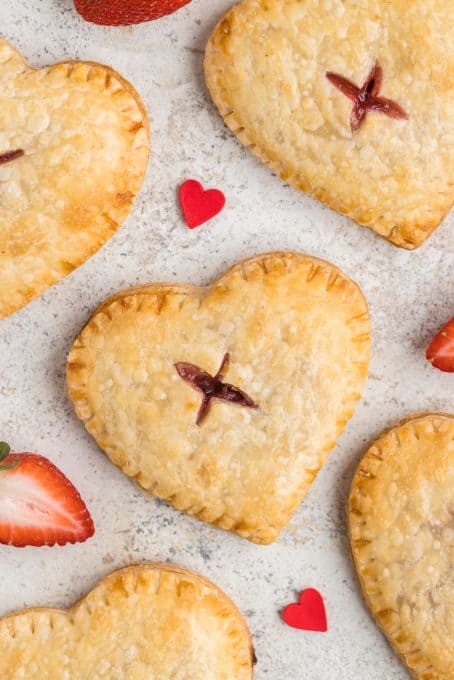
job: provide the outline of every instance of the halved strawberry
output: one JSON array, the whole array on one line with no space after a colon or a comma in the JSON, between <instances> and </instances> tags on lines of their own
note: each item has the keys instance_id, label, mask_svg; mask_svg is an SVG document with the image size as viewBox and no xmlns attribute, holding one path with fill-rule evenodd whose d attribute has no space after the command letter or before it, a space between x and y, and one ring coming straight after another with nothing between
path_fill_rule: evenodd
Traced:
<instances>
[{"instance_id":1,"label":"halved strawberry","mask_svg":"<svg viewBox=\"0 0 454 680\"><path fill-rule=\"evenodd\" d=\"M450 372L454 372L454 316L434 337L428 347L426 353L426 358L437 368L443 371Z\"/></svg>"},{"instance_id":2,"label":"halved strawberry","mask_svg":"<svg viewBox=\"0 0 454 680\"><path fill-rule=\"evenodd\" d=\"M9 445L0 442L0 543L21 547L28 545L37 546L83 542L94 534L94 527L92 519L78 492L65 475L48 460L42 456L30 453L11 454Z\"/></svg>"},{"instance_id":3,"label":"halved strawberry","mask_svg":"<svg viewBox=\"0 0 454 680\"><path fill-rule=\"evenodd\" d=\"M136 24L157 19L174 12L190 2L192 0L75 0L75 7L78 13L87 21L100 25L107 25L111 26L128 25Z\"/></svg>"}]
</instances>

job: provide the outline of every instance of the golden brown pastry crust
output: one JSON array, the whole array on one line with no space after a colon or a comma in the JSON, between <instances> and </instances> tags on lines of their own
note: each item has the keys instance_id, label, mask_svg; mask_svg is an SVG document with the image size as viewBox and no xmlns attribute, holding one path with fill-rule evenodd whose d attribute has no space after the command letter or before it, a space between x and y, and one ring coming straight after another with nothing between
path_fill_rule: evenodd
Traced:
<instances>
[{"instance_id":1,"label":"golden brown pastry crust","mask_svg":"<svg viewBox=\"0 0 454 680\"><path fill-rule=\"evenodd\" d=\"M446 414L415 414L383 433L371 446L360 461L352 486L348 509L351 551L364 597L374 618L399 656L417 680L449 680L454 677L454 620L452 614L454 591L453 567L454 563L454 416Z\"/></svg>"},{"instance_id":2,"label":"golden brown pastry crust","mask_svg":"<svg viewBox=\"0 0 454 680\"><path fill-rule=\"evenodd\" d=\"M67 375L69 395L79 417L110 459L144 488L183 511L261 544L273 542L300 502L353 412L367 375L370 345L368 307L358 286L332 265L307 255L292 253L269 253L237 264L208 288L160 283L123 292L103 304L77 338L69 355ZM230 352L230 364L225 380L247 393L260 407L255 410L215 401L200 428L195 423L201 396L176 374L175 362L192 362L214 375L225 353Z\"/></svg>"},{"instance_id":3,"label":"golden brown pastry crust","mask_svg":"<svg viewBox=\"0 0 454 680\"><path fill-rule=\"evenodd\" d=\"M206 80L213 99L227 125L252 152L272 167L283 180L315 197L335 210L372 229L396 245L409 249L419 246L439 224L452 206L454 178L453 147L454 98L452 92L454 65L451 0L359 0L355 2L340 0L324 3L317 0L245 0L228 12L215 28L207 46L205 62ZM409 115L408 120L395 120L379 113L369 113L359 130L352 134L350 127L351 101L327 80L326 71L335 71L359 85L364 82L376 59L384 69L380 95L395 100Z\"/></svg>"},{"instance_id":4,"label":"golden brown pastry crust","mask_svg":"<svg viewBox=\"0 0 454 680\"><path fill-rule=\"evenodd\" d=\"M22 157L0 166L0 319L19 309L84 262L112 236L130 212L146 171L149 153L149 127L145 106L132 86L111 68L96 63L71 61L40 69L32 69L17 51L5 41L0 39L0 154L17 149L25 150Z\"/></svg>"},{"instance_id":5,"label":"golden brown pastry crust","mask_svg":"<svg viewBox=\"0 0 454 680\"><path fill-rule=\"evenodd\" d=\"M128 680L251 680L254 654L247 624L233 602L216 586L207 580L187 570L163 564L138 564L118 570L106 577L86 596L68 611L44 608L34 608L15 613L0 619L0 677L4 680L66 680L98 680L102 678Z\"/></svg>"}]
</instances>

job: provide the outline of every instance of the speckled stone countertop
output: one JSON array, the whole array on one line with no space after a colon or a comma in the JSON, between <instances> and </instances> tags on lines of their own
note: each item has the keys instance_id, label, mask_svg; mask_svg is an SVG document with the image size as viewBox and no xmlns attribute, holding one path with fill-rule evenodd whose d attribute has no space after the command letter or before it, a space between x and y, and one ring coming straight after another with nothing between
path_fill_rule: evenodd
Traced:
<instances>
[{"instance_id":1,"label":"speckled stone countertop","mask_svg":"<svg viewBox=\"0 0 454 680\"><path fill-rule=\"evenodd\" d=\"M107 29L86 24L73 12L71 0L5 0L0 3L0 29L36 66L75 57L109 63L134 83L148 106L152 125L152 154L148 176L133 213L111 241L91 260L27 308L0 323L0 436L18 450L35 450L53 459L79 488L96 521L97 535L83 545L41 549L0 547L0 614L30 605L68 606L113 568L141 560L170 561L202 573L225 589L249 619L258 657L256 680L404 680L409 677L368 615L359 594L347 548L345 504L354 468L367 443L385 427L414 411L453 409L453 376L436 371L424 360L424 349L433 332L451 315L454 296L454 231L447 222L416 252L402 251L286 186L244 149L226 129L205 88L202 65L204 45L217 19L232 4L231 0L196 0L172 17L133 28ZM74 415L65 391L65 360L72 341L92 311L108 295L126 286L158 280L207 283L235 261L260 252L275 249L297 249L333 261L360 284L370 304L373 327L373 358L363 400L314 485L279 540L269 547L258 546L184 516L159 501L147 499L100 451ZM187 177L199 178L207 185L225 190L228 207L214 222L191 232L183 223L176 199L176 187ZM283 626L278 611L309 585L318 588L326 599L330 628L327 635L304 633Z\"/></svg>"}]
</instances>

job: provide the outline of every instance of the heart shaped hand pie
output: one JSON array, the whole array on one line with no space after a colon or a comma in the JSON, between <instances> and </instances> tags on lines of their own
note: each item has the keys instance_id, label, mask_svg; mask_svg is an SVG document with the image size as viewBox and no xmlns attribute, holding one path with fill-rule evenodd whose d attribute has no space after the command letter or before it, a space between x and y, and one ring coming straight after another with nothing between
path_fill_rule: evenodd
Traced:
<instances>
[{"instance_id":1,"label":"heart shaped hand pie","mask_svg":"<svg viewBox=\"0 0 454 680\"><path fill-rule=\"evenodd\" d=\"M15 613L0 619L0 677L5 680L22 677L28 680L56 679L87 680L97 678L133 680L161 680L175 678L188 680L251 680L254 655L247 625L231 600L215 585L188 571L167 565L142 564L128 567L113 573L100 582L89 594L69 611L39 608Z\"/></svg>"},{"instance_id":2,"label":"heart shaped hand pie","mask_svg":"<svg viewBox=\"0 0 454 680\"><path fill-rule=\"evenodd\" d=\"M370 339L367 306L360 289L331 264L301 254L277 253L259 256L235 266L210 287L152 285L121 293L101 306L75 342L68 360L68 388L77 413L111 460L146 489L181 510L259 543L273 542L305 494L352 413L367 375Z\"/></svg>"},{"instance_id":3,"label":"heart shaped hand pie","mask_svg":"<svg viewBox=\"0 0 454 680\"><path fill-rule=\"evenodd\" d=\"M454 661L454 621L452 607L454 589L453 572L454 468L454 415L429 414L412 417L384 433L368 450L361 461L352 484L349 506L351 547L362 590L372 614L403 661L418 680L447 680L453 677Z\"/></svg>"},{"instance_id":4,"label":"heart shaped hand pie","mask_svg":"<svg viewBox=\"0 0 454 680\"><path fill-rule=\"evenodd\" d=\"M243 0L220 21L207 46L205 66L208 88L227 125L252 152L269 164L284 181L326 203L331 208L368 227L398 246L410 249L418 247L439 224L453 203L454 167L452 96L447 67L440 67L452 53L451 38L446 28L452 22L452 0L433 0L428 11L427 0L413 0L412 4L382 0L360 0L356 2L307 0Z\"/></svg>"},{"instance_id":5,"label":"heart shaped hand pie","mask_svg":"<svg viewBox=\"0 0 454 680\"><path fill-rule=\"evenodd\" d=\"M84 262L108 240L128 215L145 173L149 151L149 132L145 108L135 90L112 69L94 63L68 62L37 70L30 68L19 54L6 42L0 39L0 200L1 207L0 238L0 319L17 310Z\"/></svg>"}]
</instances>

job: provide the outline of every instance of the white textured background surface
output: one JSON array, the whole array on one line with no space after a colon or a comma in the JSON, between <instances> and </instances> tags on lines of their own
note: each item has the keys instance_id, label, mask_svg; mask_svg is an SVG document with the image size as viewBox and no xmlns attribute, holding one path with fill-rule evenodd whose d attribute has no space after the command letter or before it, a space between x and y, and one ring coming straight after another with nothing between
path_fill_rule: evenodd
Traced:
<instances>
[{"instance_id":1,"label":"white textured background surface","mask_svg":"<svg viewBox=\"0 0 454 680\"><path fill-rule=\"evenodd\" d=\"M434 370L424 361L424 349L433 332L452 315L454 296L454 232L448 221L416 253L401 250L287 187L244 150L223 125L205 90L202 65L204 45L216 20L232 4L230 0L197 0L170 18L129 29L107 29L86 24L73 12L71 0L0 0L1 33L17 45L35 66L71 58L101 61L113 66L134 83L148 106L152 124L152 155L148 177L133 214L113 239L84 266L19 313L0 323L0 436L18 450L34 450L50 457L76 484L92 512L97 528L96 537L82 545L48 549L17 549L0 546L0 614L29 605L69 605L112 568L143 560L171 561L202 573L225 589L249 619L259 661L255 677L262 680L403 680L409 676L393 655L362 604L348 555L344 506L354 468L367 443L385 427L413 411L453 409L454 377ZM206 283L235 261L269 249L296 249L329 259L358 281L370 302L373 326L373 357L363 401L301 507L277 543L269 547L256 546L187 517L157 501L148 499L104 457L73 414L65 392L65 359L73 339L93 309L109 294L136 283L160 280ZM176 187L187 177L199 178L208 187L219 186L227 195L228 207L214 222L190 232L183 223L176 200ZM318 588L326 599L330 628L326 635L297 632L281 624L278 611L308 585Z\"/></svg>"}]
</instances>

